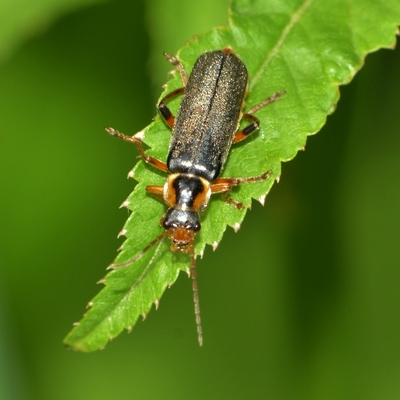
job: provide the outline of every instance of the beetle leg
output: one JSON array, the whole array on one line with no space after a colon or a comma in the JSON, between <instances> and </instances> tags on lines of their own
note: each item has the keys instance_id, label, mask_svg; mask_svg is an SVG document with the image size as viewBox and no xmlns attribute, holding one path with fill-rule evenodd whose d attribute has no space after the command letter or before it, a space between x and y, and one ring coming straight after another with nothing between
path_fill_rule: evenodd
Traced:
<instances>
[{"instance_id":1,"label":"beetle leg","mask_svg":"<svg viewBox=\"0 0 400 400\"><path fill-rule=\"evenodd\" d=\"M286 92L285 90L282 90L275 93L271 96L264 100L247 111L247 114L253 114L260 110L262 108L280 99Z\"/></svg>"},{"instance_id":2,"label":"beetle leg","mask_svg":"<svg viewBox=\"0 0 400 400\"><path fill-rule=\"evenodd\" d=\"M214 181L211 185L211 189L212 193L220 192L229 190L232 186L236 186L243 183L255 182L262 181L268 179L272 171L270 170L258 176L251 177L235 178L219 178Z\"/></svg>"},{"instance_id":3,"label":"beetle leg","mask_svg":"<svg viewBox=\"0 0 400 400\"><path fill-rule=\"evenodd\" d=\"M245 206L244 204L233 199L229 196L229 194L230 190L225 192L224 191L221 195L221 199L224 201L225 201L230 204L236 208L240 210L241 210L246 207Z\"/></svg>"},{"instance_id":4,"label":"beetle leg","mask_svg":"<svg viewBox=\"0 0 400 400\"><path fill-rule=\"evenodd\" d=\"M168 94L164 97L162 99L157 106L157 107L166 123L171 129L174 127L175 117L165 103L169 99L185 92L185 88L183 87L174 90Z\"/></svg>"},{"instance_id":5,"label":"beetle leg","mask_svg":"<svg viewBox=\"0 0 400 400\"><path fill-rule=\"evenodd\" d=\"M113 128L105 128L106 131L113 136L117 137L128 142L135 144L141 156L144 160L147 163L154 166L156 168L165 172L168 172L168 168L166 164L160 160L154 157L145 154L144 150L142 146L142 141L138 137L126 135Z\"/></svg>"},{"instance_id":6,"label":"beetle leg","mask_svg":"<svg viewBox=\"0 0 400 400\"><path fill-rule=\"evenodd\" d=\"M163 196L164 187L162 186L150 185L146 187L146 191L151 194L155 196L156 198L160 200L165 204L164 195Z\"/></svg>"},{"instance_id":7,"label":"beetle leg","mask_svg":"<svg viewBox=\"0 0 400 400\"><path fill-rule=\"evenodd\" d=\"M168 54L164 52L164 56L166 56L167 60L177 68L181 76L182 81L184 85L185 86L186 86L188 79L187 75L181 62L174 56Z\"/></svg>"},{"instance_id":8,"label":"beetle leg","mask_svg":"<svg viewBox=\"0 0 400 400\"><path fill-rule=\"evenodd\" d=\"M259 128L259 120L253 114L260 110L261 108L266 106L276 101L282 97L286 92L285 90L281 90L261 102L250 109L247 113L243 114L242 118L248 119L253 122L240 131L235 134L233 141L233 143L237 143L244 139L250 134Z\"/></svg>"},{"instance_id":9,"label":"beetle leg","mask_svg":"<svg viewBox=\"0 0 400 400\"><path fill-rule=\"evenodd\" d=\"M163 192L164 188L163 186L154 185L150 185L146 187L146 191L157 196L163 196Z\"/></svg>"},{"instance_id":10,"label":"beetle leg","mask_svg":"<svg viewBox=\"0 0 400 400\"><path fill-rule=\"evenodd\" d=\"M244 204L240 203L229 197L229 193L232 187L244 183L256 182L261 181L268 179L272 171L270 170L258 176L241 178L220 178L214 181L214 182L210 187L212 193L218 193L222 192L221 199L228 202L230 204L239 209L243 209L245 207Z\"/></svg>"},{"instance_id":11,"label":"beetle leg","mask_svg":"<svg viewBox=\"0 0 400 400\"><path fill-rule=\"evenodd\" d=\"M248 113L244 114L243 114L242 118L248 119L252 121L252 123L240 131L235 134L234 138L232 143L236 143L241 141L248 137L248 135L252 133L259 128L259 119L254 116Z\"/></svg>"},{"instance_id":12,"label":"beetle leg","mask_svg":"<svg viewBox=\"0 0 400 400\"><path fill-rule=\"evenodd\" d=\"M229 193L233 185L231 183L227 182L219 182L215 181L218 182L211 185L211 189L212 193L220 193L222 192L221 198L222 200L227 202L232 205L236 208L238 209L242 209L245 207L243 203L238 202L233 199L229 197Z\"/></svg>"}]
</instances>

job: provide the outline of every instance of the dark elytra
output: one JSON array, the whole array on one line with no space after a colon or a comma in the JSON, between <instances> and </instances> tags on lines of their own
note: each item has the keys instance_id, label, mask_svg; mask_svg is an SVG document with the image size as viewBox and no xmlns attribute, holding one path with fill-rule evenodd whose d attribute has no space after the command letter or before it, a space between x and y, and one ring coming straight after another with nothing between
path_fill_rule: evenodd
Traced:
<instances>
[{"instance_id":1,"label":"dark elytra","mask_svg":"<svg viewBox=\"0 0 400 400\"><path fill-rule=\"evenodd\" d=\"M248 79L247 69L242 61L234 54L221 51L214 51L203 54L199 57L194 66L187 84L175 122L167 160L168 169L174 173L181 172L203 177L210 182L214 181L220 174L229 152L234 135L238 127L239 118Z\"/></svg>"}]
</instances>

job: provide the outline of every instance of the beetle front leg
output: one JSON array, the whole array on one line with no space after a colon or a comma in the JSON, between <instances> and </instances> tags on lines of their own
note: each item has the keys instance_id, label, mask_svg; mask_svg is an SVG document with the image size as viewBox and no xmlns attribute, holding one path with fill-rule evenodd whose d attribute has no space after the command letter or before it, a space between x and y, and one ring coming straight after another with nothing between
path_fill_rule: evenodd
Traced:
<instances>
[{"instance_id":1,"label":"beetle front leg","mask_svg":"<svg viewBox=\"0 0 400 400\"><path fill-rule=\"evenodd\" d=\"M151 194L155 196L156 198L160 200L165 204L164 195L163 196L164 188L163 186L155 185L150 185L146 187L146 191Z\"/></svg>"}]
</instances>

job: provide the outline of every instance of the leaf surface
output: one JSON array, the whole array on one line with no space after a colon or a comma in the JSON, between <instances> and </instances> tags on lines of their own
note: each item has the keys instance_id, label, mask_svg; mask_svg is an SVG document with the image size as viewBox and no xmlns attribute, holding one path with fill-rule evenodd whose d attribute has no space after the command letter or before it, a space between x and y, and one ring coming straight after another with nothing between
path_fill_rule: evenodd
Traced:
<instances>
[{"instance_id":1,"label":"leaf surface","mask_svg":"<svg viewBox=\"0 0 400 400\"><path fill-rule=\"evenodd\" d=\"M230 46L248 67L250 79L245 111L280 90L285 89L287 94L278 101L260 110L257 114L261 124L259 131L232 148L222 176L229 177L257 176L268 170L274 171L269 180L263 182L244 184L232 191L232 198L249 206L252 198L262 201L281 172L281 162L290 160L305 146L307 136L316 133L324 124L328 114L332 113L339 98L338 86L349 82L362 65L367 54L380 48L394 46L400 18L400 3L396 0L378 1L374 0L288 1L252 1L238 0L232 2L229 27L216 28L192 41L177 53L188 73L198 56L204 52ZM169 243L165 240L156 245L139 260L131 265L109 273L105 279L105 287L93 300L91 308L78 326L74 328L65 340L66 344L77 350L90 351L103 347L109 339L132 327L140 315L147 315L153 303L158 302L164 290L176 280L180 270L187 270L189 262L188 256L169 252ZM139 182L125 204L132 212L124 228L126 239L115 262L122 262L132 259L150 242L163 232L158 223L165 210L165 206L145 193L146 185L164 185L165 175L139 161L133 171L134 178ZM202 228L196 239L196 254L202 253L206 245L216 245L221 240L227 225L239 228L247 210L238 210L214 195L202 217ZM165 161L171 134L159 116L144 131L144 141L150 148L147 153ZM160 98L174 89L183 86L178 74L174 74ZM180 101L170 102L171 110L176 113Z\"/></svg>"}]
</instances>

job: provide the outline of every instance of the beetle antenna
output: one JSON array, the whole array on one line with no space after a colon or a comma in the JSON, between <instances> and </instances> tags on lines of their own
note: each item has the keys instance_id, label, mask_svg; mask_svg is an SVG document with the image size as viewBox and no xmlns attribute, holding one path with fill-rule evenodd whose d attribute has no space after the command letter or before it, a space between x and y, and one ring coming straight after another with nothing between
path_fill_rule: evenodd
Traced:
<instances>
[{"instance_id":1,"label":"beetle antenna","mask_svg":"<svg viewBox=\"0 0 400 400\"><path fill-rule=\"evenodd\" d=\"M190 254L191 260L190 275L192 279L193 298L194 302L194 308L196 324L199 345L202 346L203 344L203 336L202 329L200 312L199 299L197 279L196 264L194 252L194 246L192 242Z\"/></svg>"},{"instance_id":2,"label":"beetle antenna","mask_svg":"<svg viewBox=\"0 0 400 400\"><path fill-rule=\"evenodd\" d=\"M127 261L120 263L113 263L108 266L107 269L117 269L119 268L128 266L134 263L140 259L148 250L156 244L164 239L167 235L167 231L165 231L157 237L152 241L139 253L134 257L130 259Z\"/></svg>"}]
</instances>

